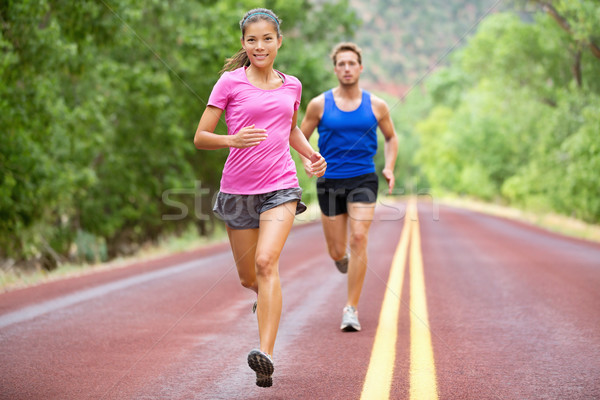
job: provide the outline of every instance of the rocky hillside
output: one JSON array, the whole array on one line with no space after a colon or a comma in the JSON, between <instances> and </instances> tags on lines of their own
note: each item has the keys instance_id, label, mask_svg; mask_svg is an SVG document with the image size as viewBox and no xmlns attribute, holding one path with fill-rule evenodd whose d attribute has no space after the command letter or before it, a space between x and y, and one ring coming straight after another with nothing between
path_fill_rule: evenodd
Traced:
<instances>
[{"instance_id":1,"label":"rocky hillside","mask_svg":"<svg viewBox=\"0 0 600 400\"><path fill-rule=\"evenodd\" d=\"M489 13L497 12L505 2L496 0L350 0L351 5L363 22L362 26L357 30L355 40L363 48L365 69L364 76L365 85L373 90L384 91L400 97L407 89L416 83L431 69L448 61L447 53L455 47L463 46L469 35L476 31L478 22Z\"/></svg>"}]
</instances>

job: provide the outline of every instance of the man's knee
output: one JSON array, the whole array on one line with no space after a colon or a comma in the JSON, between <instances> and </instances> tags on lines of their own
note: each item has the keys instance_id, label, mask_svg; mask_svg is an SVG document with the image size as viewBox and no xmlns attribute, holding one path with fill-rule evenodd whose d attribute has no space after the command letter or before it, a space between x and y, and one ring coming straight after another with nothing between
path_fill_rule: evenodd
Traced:
<instances>
[{"instance_id":1,"label":"man's knee","mask_svg":"<svg viewBox=\"0 0 600 400\"><path fill-rule=\"evenodd\" d=\"M351 232L350 237L350 247L353 248L361 248L366 246L367 244L368 239L368 235L367 231L361 231L363 230L359 231Z\"/></svg>"},{"instance_id":2,"label":"man's knee","mask_svg":"<svg viewBox=\"0 0 600 400\"><path fill-rule=\"evenodd\" d=\"M346 253L346 249L345 245L335 245L328 248L330 256L333 260L340 260L344 257Z\"/></svg>"}]
</instances>

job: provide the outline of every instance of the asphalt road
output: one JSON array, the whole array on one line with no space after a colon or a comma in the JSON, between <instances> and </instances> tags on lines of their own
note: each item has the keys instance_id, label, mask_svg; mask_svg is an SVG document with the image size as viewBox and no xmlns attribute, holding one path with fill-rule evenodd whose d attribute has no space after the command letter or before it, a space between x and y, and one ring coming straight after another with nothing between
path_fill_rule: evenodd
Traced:
<instances>
[{"instance_id":1,"label":"asphalt road","mask_svg":"<svg viewBox=\"0 0 600 400\"><path fill-rule=\"evenodd\" d=\"M379 204L369 240L369 265L359 311L363 331L356 333L339 332L346 282L327 255L320 223L300 224L293 229L282 255L280 269L285 302L275 352L274 386L267 389L254 386L254 373L246 365L246 354L259 343L255 315L250 312L255 296L239 285L229 246L225 243L113 270L99 272L0 294L0 399L310 399L600 399L600 244L560 236L529 225L469 211L420 202L416 214L404 203L384 203Z\"/></svg>"}]
</instances>

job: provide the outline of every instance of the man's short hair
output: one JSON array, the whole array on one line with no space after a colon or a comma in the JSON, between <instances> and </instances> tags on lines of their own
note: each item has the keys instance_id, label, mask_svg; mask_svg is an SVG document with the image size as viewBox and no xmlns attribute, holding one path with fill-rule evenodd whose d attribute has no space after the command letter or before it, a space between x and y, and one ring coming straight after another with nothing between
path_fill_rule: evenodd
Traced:
<instances>
[{"instance_id":1,"label":"man's short hair","mask_svg":"<svg viewBox=\"0 0 600 400\"><path fill-rule=\"evenodd\" d=\"M337 54L343 51L351 51L357 54L359 64L362 65L362 58L361 53L362 51L359 46L354 43L350 42L343 42L336 45L333 49L330 55L332 59L335 67L336 64Z\"/></svg>"}]
</instances>

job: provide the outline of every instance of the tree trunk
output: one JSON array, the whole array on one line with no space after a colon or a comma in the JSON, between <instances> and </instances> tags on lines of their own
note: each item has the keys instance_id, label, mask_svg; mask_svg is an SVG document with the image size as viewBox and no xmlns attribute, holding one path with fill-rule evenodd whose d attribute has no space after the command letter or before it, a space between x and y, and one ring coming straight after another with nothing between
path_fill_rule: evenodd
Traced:
<instances>
[{"instance_id":1,"label":"tree trunk","mask_svg":"<svg viewBox=\"0 0 600 400\"><path fill-rule=\"evenodd\" d=\"M581 62L582 52L581 50L577 50L575 54L575 59L572 67L572 71L578 87L581 88L582 86L582 77Z\"/></svg>"},{"instance_id":2,"label":"tree trunk","mask_svg":"<svg viewBox=\"0 0 600 400\"><path fill-rule=\"evenodd\" d=\"M542 1L538 2L542 7L544 11L548 13L559 25L563 29L570 34L572 34L571 26L565 18L555 9L553 5L547 2ZM591 38L588 38L587 45L590 49L592 53L595 57L600 59L600 48L593 42Z\"/></svg>"}]
</instances>

